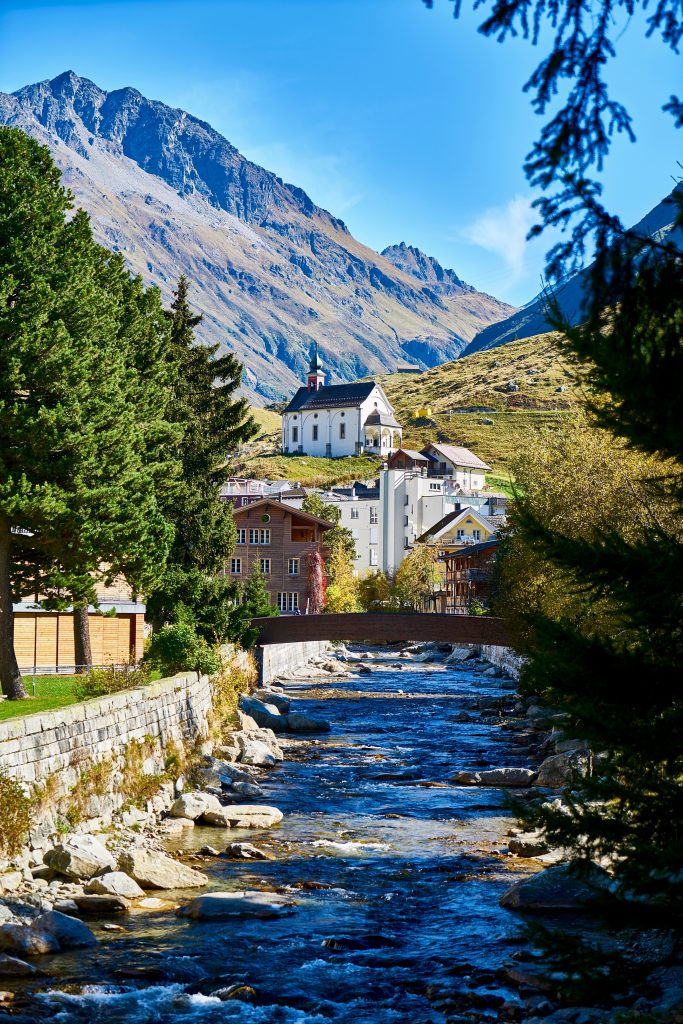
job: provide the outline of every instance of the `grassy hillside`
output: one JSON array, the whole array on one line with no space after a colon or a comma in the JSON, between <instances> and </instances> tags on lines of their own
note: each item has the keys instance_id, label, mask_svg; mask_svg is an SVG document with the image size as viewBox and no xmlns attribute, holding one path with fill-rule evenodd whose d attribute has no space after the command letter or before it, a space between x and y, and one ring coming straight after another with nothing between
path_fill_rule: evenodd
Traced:
<instances>
[{"instance_id":1,"label":"grassy hillside","mask_svg":"<svg viewBox=\"0 0 683 1024\"><path fill-rule=\"evenodd\" d=\"M390 374L376 377L396 409L398 421L404 425L404 447L419 449L432 439L468 447L493 467L490 484L506 490L509 483L509 468L521 444L534 430L561 422L583 403L584 387L580 370L558 351L551 334L526 339L445 364L421 374ZM281 416L277 413L256 408L252 410L263 430L243 451L238 472L254 477L288 479L312 486L369 478L377 472L378 460L368 456L329 460L300 456L283 456L279 454ZM430 408L429 417L414 418L415 410Z\"/></svg>"}]
</instances>

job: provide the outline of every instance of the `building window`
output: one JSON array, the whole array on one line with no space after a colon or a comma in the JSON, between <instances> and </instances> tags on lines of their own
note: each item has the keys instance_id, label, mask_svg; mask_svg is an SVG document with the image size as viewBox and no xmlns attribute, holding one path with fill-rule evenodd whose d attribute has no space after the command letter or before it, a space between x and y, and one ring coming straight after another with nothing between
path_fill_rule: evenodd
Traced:
<instances>
[{"instance_id":1,"label":"building window","mask_svg":"<svg viewBox=\"0 0 683 1024\"><path fill-rule=\"evenodd\" d=\"M294 426L292 429L292 442L294 443L298 443L298 426Z\"/></svg>"},{"instance_id":2,"label":"building window","mask_svg":"<svg viewBox=\"0 0 683 1024\"><path fill-rule=\"evenodd\" d=\"M434 490L437 491L441 490L441 484L439 483L430 483L430 490Z\"/></svg>"},{"instance_id":3,"label":"building window","mask_svg":"<svg viewBox=\"0 0 683 1024\"><path fill-rule=\"evenodd\" d=\"M472 532L475 540L480 541L481 539L481 531L478 529L474 529Z\"/></svg>"},{"instance_id":4,"label":"building window","mask_svg":"<svg viewBox=\"0 0 683 1024\"><path fill-rule=\"evenodd\" d=\"M359 509L357 508L352 508L351 511L351 519L358 519L359 517Z\"/></svg>"},{"instance_id":5,"label":"building window","mask_svg":"<svg viewBox=\"0 0 683 1024\"><path fill-rule=\"evenodd\" d=\"M277 597L277 604L278 608L281 612L288 611L292 612L299 608L299 596L298 592L278 592Z\"/></svg>"},{"instance_id":6,"label":"building window","mask_svg":"<svg viewBox=\"0 0 683 1024\"><path fill-rule=\"evenodd\" d=\"M404 504L406 507L409 503L409 495L405 495L404 500Z\"/></svg>"},{"instance_id":7,"label":"building window","mask_svg":"<svg viewBox=\"0 0 683 1024\"><path fill-rule=\"evenodd\" d=\"M369 554L369 564L372 566L378 566L378 553L376 548L371 548Z\"/></svg>"},{"instance_id":8,"label":"building window","mask_svg":"<svg viewBox=\"0 0 683 1024\"><path fill-rule=\"evenodd\" d=\"M346 439L346 424L342 422L339 425L339 436L340 440Z\"/></svg>"},{"instance_id":9,"label":"building window","mask_svg":"<svg viewBox=\"0 0 683 1024\"><path fill-rule=\"evenodd\" d=\"M370 506L370 525L374 525L378 524L378 514L376 506Z\"/></svg>"},{"instance_id":10,"label":"building window","mask_svg":"<svg viewBox=\"0 0 683 1024\"><path fill-rule=\"evenodd\" d=\"M312 439L313 441L317 441L318 439L318 426L317 424L312 426Z\"/></svg>"},{"instance_id":11,"label":"building window","mask_svg":"<svg viewBox=\"0 0 683 1024\"><path fill-rule=\"evenodd\" d=\"M271 558L261 558L260 561L261 572L265 575L270 575L271 571Z\"/></svg>"},{"instance_id":12,"label":"building window","mask_svg":"<svg viewBox=\"0 0 683 1024\"><path fill-rule=\"evenodd\" d=\"M375 526L369 528L369 543L374 544L378 543L378 528Z\"/></svg>"},{"instance_id":13,"label":"building window","mask_svg":"<svg viewBox=\"0 0 683 1024\"><path fill-rule=\"evenodd\" d=\"M410 540L407 536L405 539L404 537L404 548L407 549L409 548L410 544Z\"/></svg>"},{"instance_id":14,"label":"building window","mask_svg":"<svg viewBox=\"0 0 683 1024\"><path fill-rule=\"evenodd\" d=\"M466 535L466 531L463 529L458 529L457 531L456 540L460 540L464 539Z\"/></svg>"},{"instance_id":15,"label":"building window","mask_svg":"<svg viewBox=\"0 0 683 1024\"><path fill-rule=\"evenodd\" d=\"M271 529L259 529L259 543L265 545L270 545L271 541Z\"/></svg>"},{"instance_id":16,"label":"building window","mask_svg":"<svg viewBox=\"0 0 683 1024\"><path fill-rule=\"evenodd\" d=\"M293 576L298 576L300 572L300 558L288 558L288 575Z\"/></svg>"},{"instance_id":17,"label":"building window","mask_svg":"<svg viewBox=\"0 0 683 1024\"><path fill-rule=\"evenodd\" d=\"M231 575L241 575L241 558L231 558L231 567L230 571Z\"/></svg>"},{"instance_id":18,"label":"building window","mask_svg":"<svg viewBox=\"0 0 683 1024\"><path fill-rule=\"evenodd\" d=\"M247 531L243 528L239 528L237 531L237 544L242 545L246 544L246 535Z\"/></svg>"}]
</instances>

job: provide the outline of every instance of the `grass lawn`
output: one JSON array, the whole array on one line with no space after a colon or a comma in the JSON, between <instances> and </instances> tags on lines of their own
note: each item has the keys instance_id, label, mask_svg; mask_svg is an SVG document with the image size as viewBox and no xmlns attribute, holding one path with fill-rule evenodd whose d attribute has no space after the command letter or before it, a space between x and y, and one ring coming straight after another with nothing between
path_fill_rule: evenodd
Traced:
<instances>
[{"instance_id":1,"label":"grass lawn","mask_svg":"<svg viewBox=\"0 0 683 1024\"><path fill-rule=\"evenodd\" d=\"M24 684L29 694L29 698L21 701L0 700L0 721L15 717L41 712L51 711L79 702L75 692L78 681L83 681L83 676L59 675L35 676L36 688L36 693L33 697L33 677L24 675ZM162 677L160 671L156 670L151 673L149 681L155 681Z\"/></svg>"},{"instance_id":2,"label":"grass lawn","mask_svg":"<svg viewBox=\"0 0 683 1024\"><path fill-rule=\"evenodd\" d=\"M0 701L0 721L19 716L60 708L77 702L75 691L76 682L82 677L54 675L50 676L36 676L36 696L32 697L32 677L24 677L24 684L30 696L27 700L19 701L12 701L4 700Z\"/></svg>"},{"instance_id":3,"label":"grass lawn","mask_svg":"<svg viewBox=\"0 0 683 1024\"><path fill-rule=\"evenodd\" d=\"M326 458L292 455L263 454L251 457L244 467L250 477L261 479L285 479L310 487L321 487L352 482L357 479L362 480L377 477L381 462L378 458L365 455L340 458Z\"/></svg>"}]
</instances>

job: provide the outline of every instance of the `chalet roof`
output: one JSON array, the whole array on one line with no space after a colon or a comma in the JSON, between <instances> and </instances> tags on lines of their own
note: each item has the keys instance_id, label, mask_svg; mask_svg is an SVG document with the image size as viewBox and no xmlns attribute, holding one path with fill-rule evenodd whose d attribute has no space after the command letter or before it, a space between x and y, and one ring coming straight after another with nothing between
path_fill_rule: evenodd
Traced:
<instances>
[{"instance_id":1,"label":"chalet roof","mask_svg":"<svg viewBox=\"0 0 683 1024\"><path fill-rule=\"evenodd\" d=\"M432 539L437 539L445 533L450 528L469 516L473 517L477 521L488 530L495 532L497 528L498 523L494 522L492 517L485 516L472 507L468 506L463 509L457 509L449 513L418 537L416 542L422 542ZM495 519L503 519L503 517L495 517Z\"/></svg>"},{"instance_id":2,"label":"chalet roof","mask_svg":"<svg viewBox=\"0 0 683 1024\"><path fill-rule=\"evenodd\" d=\"M498 538L493 538L489 540L475 545L470 545L460 551L454 552L448 552L441 556L441 561L448 561L463 557L469 557L489 550L493 550L499 547L500 542Z\"/></svg>"},{"instance_id":3,"label":"chalet roof","mask_svg":"<svg viewBox=\"0 0 683 1024\"><path fill-rule=\"evenodd\" d=\"M393 457L399 454L403 454L414 461L426 462L430 461L428 456L420 452L403 448L399 448L393 453Z\"/></svg>"},{"instance_id":4,"label":"chalet roof","mask_svg":"<svg viewBox=\"0 0 683 1024\"><path fill-rule=\"evenodd\" d=\"M284 413L296 412L303 409L315 409L349 407L360 407L363 401L369 397L376 385L373 381L325 386L316 390L309 390L305 387L299 388L285 409Z\"/></svg>"},{"instance_id":5,"label":"chalet roof","mask_svg":"<svg viewBox=\"0 0 683 1024\"><path fill-rule=\"evenodd\" d=\"M313 515L277 499L268 497L234 510L234 515L236 519L250 513L256 509L269 507L275 510L285 511L288 514L297 518L301 518L310 523L319 525L322 529L331 529L334 524L330 523L329 521Z\"/></svg>"},{"instance_id":6,"label":"chalet roof","mask_svg":"<svg viewBox=\"0 0 683 1024\"><path fill-rule=\"evenodd\" d=\"M432 449L455 466L491 470L489 466L468 449L464 447L435 443L431 441L428 447ZM424 449L423 453L428 454Z\"/></svg>"}]
</instances>

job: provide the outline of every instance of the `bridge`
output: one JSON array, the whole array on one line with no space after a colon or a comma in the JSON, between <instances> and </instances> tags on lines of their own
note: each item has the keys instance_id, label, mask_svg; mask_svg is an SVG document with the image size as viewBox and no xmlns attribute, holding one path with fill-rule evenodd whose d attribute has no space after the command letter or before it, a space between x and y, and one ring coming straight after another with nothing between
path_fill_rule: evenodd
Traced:
<instances>
[{"instance_id":1,"label":"bridge","mask_svg":"<svg viewBox=\"0 0 683 1024\"><path fill-rule=\"evenodd\" d=\"M290 615L254 618L251 624L260 631L256 643L262 646L320 640L375 643L381 641L395 643L407 641L439 642L501 646L509 646L509 640L502 620L494 617L428 613L404 613L373 612L369 613L338 613L296 616Z\"/></svg>"}]
</instances>

